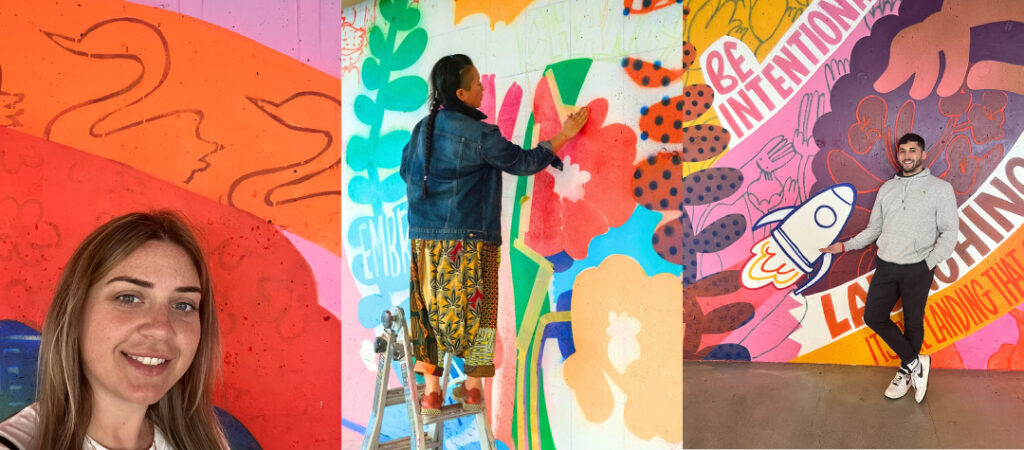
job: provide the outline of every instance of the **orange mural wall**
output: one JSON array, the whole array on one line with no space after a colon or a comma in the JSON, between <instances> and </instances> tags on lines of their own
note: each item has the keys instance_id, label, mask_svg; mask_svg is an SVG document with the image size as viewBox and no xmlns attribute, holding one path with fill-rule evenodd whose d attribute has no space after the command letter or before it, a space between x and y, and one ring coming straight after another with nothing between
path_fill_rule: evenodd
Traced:
<instances>
[{"instance_id":1,"label":"orange mural wall","mask_svg":"<svg viewBox=\"0 0 1024 450\"><path fill-rule=\"evenodd\" d=\"M5 374L0 380L0 417L10 415L33 401L36 342L15 336L37 336L62 266L84 236L103 221L134 209L174 208L184 213L197 227L210 262L222 329L224 373L215 395L215 404L234 448L339 448L341 431L340 294L340 102L338 17L319 48L332 48L333 60L310 62L247 36L271 40L250 23L285 21L279 11L294 11L298 26L321 27L323 22L299 10L311 1L208 2L215 13L170 10L123 1L7 2L0 11L0 292L6 298L0 306L0 362ZM274 45L320 34L315 30L278 37ZM314 4L325 13L341 10L338 2L324 1ZM231 21L230 6L238 10L236 22ZM260 20L260 9L270 12Z\"/></svg>"}]
</instances>

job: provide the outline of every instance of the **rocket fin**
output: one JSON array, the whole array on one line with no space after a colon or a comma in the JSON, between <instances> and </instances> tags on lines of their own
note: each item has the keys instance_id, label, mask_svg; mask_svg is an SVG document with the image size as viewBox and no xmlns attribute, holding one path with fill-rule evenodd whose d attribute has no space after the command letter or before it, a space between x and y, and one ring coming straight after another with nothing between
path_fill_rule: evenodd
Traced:
<instances>
[{"instance_id":1,"label":"rocket fin","mask_svg":"<svg viewBox=\"0 0 1024 450\"><path fill-rule=\"evenodd\" d=\"M815 271L813 277L795 290L793 294L799 295L804 291L822 279L829 270L833 260L833 254L824 253L820 267Z\"/></svg>"},{"instance_id":2,"label":"rocket fin","mask_svg":"<svg viewBox=\"0 0 1024 450\"><path fill-rule=\"evenodd\" d=\"M755 230L770 223L778 222L784 219L797 208L795 207L785 207L770 212L757 221L751 229Z\"/></svg>"}]
</instances>

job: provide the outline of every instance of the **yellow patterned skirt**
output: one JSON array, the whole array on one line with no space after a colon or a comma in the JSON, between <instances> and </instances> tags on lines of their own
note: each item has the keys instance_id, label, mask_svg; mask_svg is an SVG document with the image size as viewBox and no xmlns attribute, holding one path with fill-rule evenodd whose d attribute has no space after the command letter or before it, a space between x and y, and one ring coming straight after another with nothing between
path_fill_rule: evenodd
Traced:
<instances>
[{"instance_id":1,"label":"yellow patterned skirt","mask_svg":"<svg viewBox=\"0 0 1024 450\"><path fill-rule=\"evenodd\" d=\"M465 359L465 375L477 377L494 377L493 357L495 345L495 333L498 302L498 270L500 262L500 248L498 244L460 240L431 240L411 239L410 312L412 339L416 361L415 372L442 376L441 355L447 353Z\"/></svg>"}]
</instances>

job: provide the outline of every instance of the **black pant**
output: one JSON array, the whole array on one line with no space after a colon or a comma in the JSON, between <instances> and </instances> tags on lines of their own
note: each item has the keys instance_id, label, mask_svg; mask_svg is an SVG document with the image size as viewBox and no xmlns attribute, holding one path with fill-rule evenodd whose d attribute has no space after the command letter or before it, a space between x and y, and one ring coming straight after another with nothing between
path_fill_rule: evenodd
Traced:
<instances>
[{"instance_id":1,"label":"black pant","mask_svg":"<svg viewBox=\"0 0 1024 450\"><path fill-rule=\"evenodd\" d=\"M868 291L864 315L865 324L875 331L900 358L904 365L917 357L923 343L925 306L934 275L934 271L928 268L925 261L912 264L899 264L891 263L876 258L877 266ZM895 303L902 297L905 333L889 318Z\"/></svg>"}]
</instances>

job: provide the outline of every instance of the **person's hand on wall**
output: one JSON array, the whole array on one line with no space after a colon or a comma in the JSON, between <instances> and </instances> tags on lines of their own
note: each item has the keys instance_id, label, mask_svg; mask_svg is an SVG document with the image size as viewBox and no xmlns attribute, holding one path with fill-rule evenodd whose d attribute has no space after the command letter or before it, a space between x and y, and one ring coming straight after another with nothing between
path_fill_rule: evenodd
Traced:
<instances>
[{"instance_id":1,"label":"person's hand on wall","mask_svg":"<svg viewBox=\"0 0 1024 450\"><path fill-rule=\"evenodd\" d=\"M560 132L551 139L553 150L557 153L566 142L577 135L589 119L589 109L586 107L581 107L567 117L563 123Z\"/></svg>"},{"instance_id":2,"label":"person's hand on wall","mask_svg":"<svg viewBox=\"0 0 1024 450\"><path fill-rule=\"evenodd\" d=\"M842 243L836 242L825 248L818 249L824 253L835 254L844 253L844 247Z\"/></svg>"}]
</instances>

